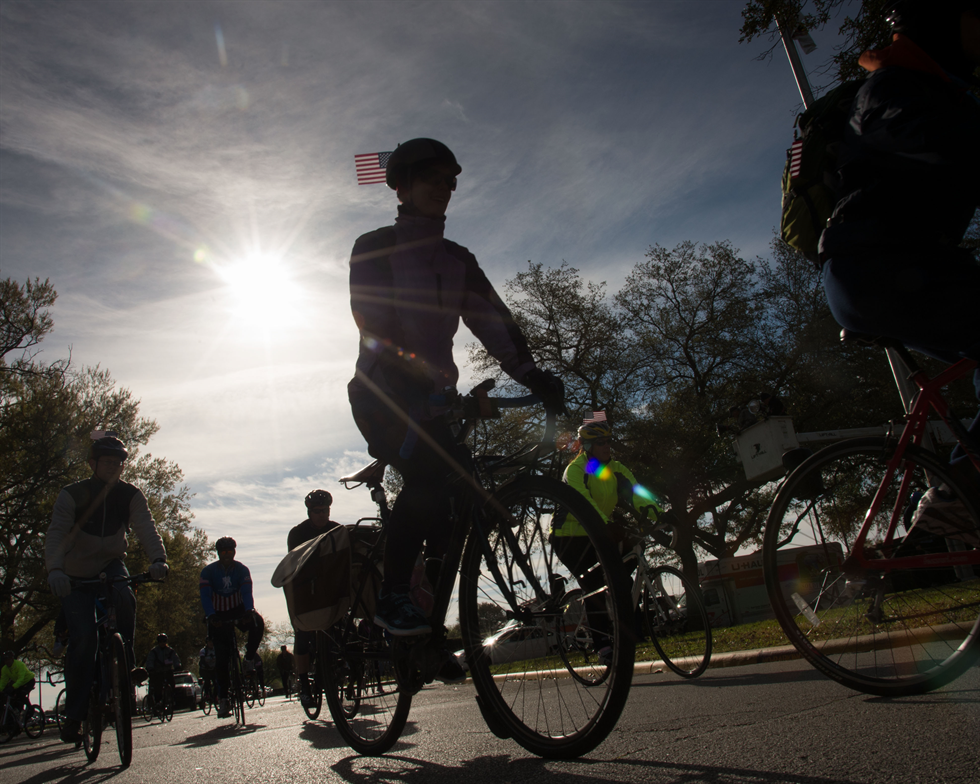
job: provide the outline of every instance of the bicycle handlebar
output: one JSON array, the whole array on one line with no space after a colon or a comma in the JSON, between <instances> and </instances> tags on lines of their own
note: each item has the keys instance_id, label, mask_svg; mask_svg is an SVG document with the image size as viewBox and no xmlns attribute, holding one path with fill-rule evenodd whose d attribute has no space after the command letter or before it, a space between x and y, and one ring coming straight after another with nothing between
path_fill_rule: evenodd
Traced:
<instances>
[{"instance_id":1,"label":"bicycle handlebar","mask_svg":"<svg viewBox=\"0 0 980 784\"><path fill-rule=\"evenodd\" d=\"M104 583L109 585L113 585L121 582L125 582L131 585L137 585L152 582L160 583L165 580L152 578L148 572L127 576L117 575L109 578L104 572L95 578L70 578L72 586L75 587L86 585L100 585Z\"/></svg>"}]
</instances>

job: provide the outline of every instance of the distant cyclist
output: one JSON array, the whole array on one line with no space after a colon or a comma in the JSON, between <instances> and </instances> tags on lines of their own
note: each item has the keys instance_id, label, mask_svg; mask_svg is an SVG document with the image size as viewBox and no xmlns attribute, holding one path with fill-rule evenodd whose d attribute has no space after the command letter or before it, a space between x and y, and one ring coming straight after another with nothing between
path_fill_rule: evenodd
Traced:
<instances>
[{"instance_id":1,"label":"distant cyclist","mask_svg":"<svg viewBox=\"0 0 980 784\"><path fill-rule=\"evenodd\" d=\"M145 666L149 676L149 688L157 705L161 705L163 701L163 685L169 685L172 691L175 687L174 672L181 670L181 662L176 652L168 643L168 636L164 633L159 633L156 639L156 644L149 652L146 659Z\"/></svg>"},{"instance_id":2,"label":"distant cyclist","mask_svg":"<svg viewBox=\"0 0 980 784\"><path fill-rule=\"evenodd\" d=\"M284 694L287 699L290 697L290 687L291 679L295 670L295 660L293 654L289 652L287 645L281 645L280 653L276 656L276 664L284 690Z\"/></svg>"},{"instance_id":3,"label":"distant cyclist","mask_svg":"<svg viewBox=\"0 0 980 784\"><path fill-rule=\"evenodd\" d=\"M914 349L951 363L964 356L980 360L980 267L971 253L959 246L980 202L980 105L968 90L979 85L974 72L980 61L980 0L904 0L894 3L888 18L893 34L893 44L881 50L864 52L858 62L870 73L854 100L841 154L842 194L821 240L822 275L828 301L836 320L847 329L891 337ZM927 491L914 518L917 524L936 533L956 536L956 501L945 497L940 487ZM969 430L980 437L980 415ZM974 379L980 399L980 369ZM954 451L954 466L966 457Z\"/></svg>"},{"instance_id":4,"label":"distant cyclist","mask_svg":"<svg viewBox=\"0 0 980 784\"><path fill-rule=\"evenodd\" d=\"M330 520L330 511L332 503L332 496L327 490L317 489L310 492L305 498L308 518L290 530L287 539L287 547L290 551L330 530L339 524ZM295 668L298 679L298 689L301 703L305 706L310 705L313 699L309 682L308 673L310 669L310 655L315 639L315 632L301 630L294 628L294 644L295 662L291 662L294 656L290 655L291 666Z\"/></svg>"},{"instance_id":5,"label":"distant cyclist","mask_svg":"<svg viewBox=\"0 0 980 784\"><path fill-rule=\"evenodd\" d=\"M237 544L232 537L221 537L214 545L220 559L203 568L200 578L200 597L209 628L209 636L213 639L216 653L216 675L219 703L217 717L222 718L232 715L228 698L230 661L234 647L234 631L236 627L246 635L244 663L246 669L256 668L257 650L264 632L264 621L254 608L251 576L247 566L235 560Z\"/></svg>"},{"instance_id":6,"label":"distant cyclist","mask_svg":"<svg viewBox=\"0 0 980 784\"><path fill-rule=\"evenodd\" d=\"M0 672L0 691L6 697L10 697L12 708L19 713L28 701L29 695L36 685L35 675L22 661L16 658L13 650L6 650L3 654Z\"/></svg>"},{"instance_id":7,"label":"distant cyclist","mask_svg":"<svg viewBox=\"0 0 980 784\"><path fill-rule=\"evenodd\" d=\"M603 412L597 412L584 421L577 434L578 453L563 473L563 481L578 491L588 500L607 526L611 538L625 548L632 546L627 531L614 513L618 507L633 511L655 522L663 512L649 491L639 485L630 470L620 462L612 459L612 429ZM594 576L592 568L599 560L580 522L572 515L554 521L551 536L557 555L568 568L581 579L583 590L591 592L603 586ZM601 633L608 627L601 618L599 602L586 600L592 626L598 631L593 644L601 663L608 663L612 654L611 641Z\"/></svg>"},{"instance_id":8,"label":"distant cyclist","mask_svg":"<svg viewBox=\"0 0 980 784\"><path fill-rule=\"evenodd\" d=\"M216 672L216 652L212 638L209 635L205 640L205 645L199 650L199 661L198 665L203 694L206 698L214 696L216 686L215 682Z\"/></svg>"},{"instance_id":9,"label":"distant cyclist","mask_svg":"<svg viewBox=\"0 0 980 784\"><path fill-rule=\"evenodd\" d=\"M129 546L127 533L133 530L151 562L149 573L155 579L163 579L167 575L166 551L142 490L119 479L128 453L121 441L109 434L94 440L90 450L88 463L93 473L90 478L65 487L57 497L45 543L45 562L52 592L61 598L70 640L65 661L66 717L61 726L61 739L73 744L80 740L79 727L87 714L91 685L95 679L98 641L94 615L98 586L72 587L71 578L97 578L102 572L110 577L129 576L124 563ZM136 596L129 587L117 583L113 588L117 627L125 643L130 666L134 664L132 649L136 614ZM139 682L146 673L135 673L134 681Z\"/></svg>"}]
</instances>

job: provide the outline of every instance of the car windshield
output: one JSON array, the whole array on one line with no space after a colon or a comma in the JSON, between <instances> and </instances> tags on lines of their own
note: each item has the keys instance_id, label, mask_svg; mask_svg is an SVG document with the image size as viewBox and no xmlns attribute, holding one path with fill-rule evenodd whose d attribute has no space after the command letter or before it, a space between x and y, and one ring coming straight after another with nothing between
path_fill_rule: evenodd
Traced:
<instances>
[{"instance_id":1,"label":"car windshield","mask_svg":"<svg viewBox=\"0 0 980 784\"><path fill-rule=\"evenodd\" d=\"M181 674L179 673L174 676L175 684L194 684L193 676L189 673L185 673Z\"/></svg>"}]
</instances>

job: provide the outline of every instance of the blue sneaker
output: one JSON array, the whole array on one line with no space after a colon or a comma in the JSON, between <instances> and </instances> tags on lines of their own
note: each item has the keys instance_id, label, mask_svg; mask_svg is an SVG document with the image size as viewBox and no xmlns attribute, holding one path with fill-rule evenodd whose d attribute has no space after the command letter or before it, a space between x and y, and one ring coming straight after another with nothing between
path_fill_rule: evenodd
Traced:
<instances>
[{"instance_id":1,"label":"blue sneaker","mask_svg":"<svg viewBox=\"0 0 980 784\"><path fill-rule=\"evenodd\" d=\"M426 634L431 632L431 626L422 611L413 604L407 590L403 591L395 590L379 597L374 620L375 624L385 629L391 634L397 636L412 636Z\"/></svg>"}]
</instances>

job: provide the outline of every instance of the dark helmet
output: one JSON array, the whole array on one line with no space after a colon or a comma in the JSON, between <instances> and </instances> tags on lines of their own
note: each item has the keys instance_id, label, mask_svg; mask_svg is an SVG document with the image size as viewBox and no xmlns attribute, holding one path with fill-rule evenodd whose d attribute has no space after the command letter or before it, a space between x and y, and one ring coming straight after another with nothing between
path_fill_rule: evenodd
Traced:
<instances>
[{"instance_id":1,"label":"dark helmet","mask_svg":"<svg viewBox=\"0 0 980 784\"><path fill-rule=\"evenodd\" d=\"M215 550L219 552L223 550L237 550L237 543L232 537L220 537L215 544Z\"/></svg>"},{"instance_id":2,"label":"dark helmet","mask_svg":"<svg viewBox=\"0 0 980 784\"><path fill-rule=\"evenodd\" d=\"M122 461L126 460L128 453L123 444L120 440L112 436L104 436L94 441L90 448L90 459L96 459L103 457L116 457Z\"/></svg>"},{"instance_id":3,"label":"dark helmet","mask_svg":"<svg viewBox=\"0 0 980 784\"><path fill-rule=\"evenodd\" d=\"M946 70L962 78L968 78L976 66L963 53L960 28L962 13L968 10L980 16L980 0L897 0L885 18L893 33L899 33L908 37Z\"/></svg>"},{"instance_id":4,"label":"dark helmet","mask_svg":"<svg viewBox=\"0 0 980 784\"><path fill-rule=\"evenodd\" d=\"M8 650L3 651L2 658L4 660L12 659L15 658L15 654L13 650L8 649Z\"/></svg>"},{"instance_id":5,"label":"dark helmet","mask_svg":"<svg viewBox=\"0 0 980 784\"><path fill-rule=\"evenodd\" d=\"M410 178L413 172L434 164L440 163L448 165L453 171L454 176L458 175L462 170L450 149L441 142L427 138L416 138L398 145L395 151L390 155L386 167L386 184L393 190L397 189L398 183L406 177Z\"/></svg>"},{"instance_id":6,"label":"dark helmet","mask_svg":"<svg viewBox=\"0 0 980 784\"><path fill-rule=\"evenodd\" d=\"M167 634L163 633L159 633L156 639L158 644L162 643L166 644L168 642L168 638Z\"/></svg>"},{"instance_id":7,"label":"dark helmet","mask_svg":"<svg viewBox=\"0 0 980 784\"><path fill-rule=\"evenodd\" d=\"M320 489L309 492L305 499L305 506L309 509L332 505L332 497L330 492Z\"/></svg>"}]
</instances>

